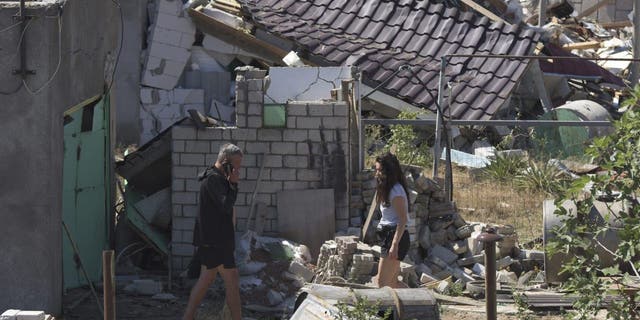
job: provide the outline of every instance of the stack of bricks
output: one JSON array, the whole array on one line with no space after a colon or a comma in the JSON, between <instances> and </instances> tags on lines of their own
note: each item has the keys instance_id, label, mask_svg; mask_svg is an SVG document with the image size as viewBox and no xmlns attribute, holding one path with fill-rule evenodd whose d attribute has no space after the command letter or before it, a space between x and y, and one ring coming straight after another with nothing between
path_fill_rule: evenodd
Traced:
<instances>
[{"instance_id":1,"label":"stack of bricks","mask_svg":"<svg viewBox=\"0 0 640 320\"><path fill-rule=\"evenodd\" d=\"M190 18L184 11L182 1L170 0L157 0L155 11L153 15L153 22L148 40L147 56L142 76L141 83L146 86L168 90L175 88L191 55L190 51L195 39L195 26Z\"/></svg>"},{"instance_id":2,"label":"stack of bricks","mask_svg":"<svg viewBox=\"0 0 640 320\"><path fill-rule=\"evenodd\" d=\"M204 90L200 89L180 89L166 90L147 87L143 87L140 92L141 110L140 108L141 134L140 144L144 144L152 139L161 132L168 128L177 121L189 116L188 110L196 110L204 114Z\"/></svg>"},{"instance_id":3,"label":"stack of bricks","mask_svg":"<svg viewBox=\"0 0 640 320\"><path fill-rule=\"evenodd\" d=\"M377 263L370 247L362 242L358 242L356 237L352 236L340 236L332 240L326 241L321 247L317 265L319 270L324 270L329 278L336 276L352 282L364 284L371 280L372 272Z\"/></svg>"},{"instance_id":4,"label":"stack of bricks","mask_svg":"<svg viewBox=\"0 0 640 320\"><path fill-rule=\"evenodd\" d=\"M347 138L348 116L347 103L338 101L326 101L291 103L286 104L286 125L281 128L263 127L264 84L266 72L248 67L237 69L236 88L236 127L197 129L189 124L172 126L172 204L173 210L172 257L175 270L182 270L186 267L193 252L190 238L197 211L198 187L197 174L214 163L221 145L230 142L239 146L244 152L239 191L235 207L237 212L237 232L246 230L252 196L261 167L264 162L255 202L264 204L265 210L263 230L266 235L278 236L277 193L284 190L300 190L333 188L335 200L336 231L348 231L350 220L347 185L349 176L348 167L349 151Z\"/></svg>"},{"instance_id":5,"label":"stack of bricks","mask_svg":"<svg viewBox=\"0 0 640 320\"><path fill-rule=\"evenodd\" d=\"M357 283L364 283L368 282L371 278L371 274L373 269L377 263L374 259L373 254L367 253L360 254L354 254L352 259L351 266L348 276L349 281Z\"/></svg>"}]
</instances>

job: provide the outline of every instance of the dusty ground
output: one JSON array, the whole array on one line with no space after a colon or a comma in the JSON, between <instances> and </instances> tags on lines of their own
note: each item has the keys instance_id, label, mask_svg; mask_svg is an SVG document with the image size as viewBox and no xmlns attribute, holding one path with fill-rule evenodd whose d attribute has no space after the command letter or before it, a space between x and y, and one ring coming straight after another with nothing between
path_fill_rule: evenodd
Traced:
<instances>
[{"instance_id":1,"label":"dusty ground","mask_svg":"<svg viewBox=\"0 0 640 320\"><path fill-rule=\"evenodd\" d=\"M185 308L189 289L177 287L171 292L178 299L171 301L162 301L154 300L147 296L140 296L121 292L117 294L116 305L116 320L175 320L180 319ZM66 312L62 320L99 320L103 318L98 309L96 301L88 288L81 288L68 291L64 297L64 308ZM224 294L220 287L213 287L208 293L198 312L197 320L222 320L220 316ZM482 307L473 307L442 305L440 309L441 320L483 320L487 317ZM548 310L535 313L521 313L512 305L504 305L499 308L498 319L510 320L525 319L562 320L562 314L556 310ZM263 319L267 320L286 319L285 317L246 311L244 315L254 319ZM101 302L103 296L98 292Z\"/></svg>"}]
</instances>

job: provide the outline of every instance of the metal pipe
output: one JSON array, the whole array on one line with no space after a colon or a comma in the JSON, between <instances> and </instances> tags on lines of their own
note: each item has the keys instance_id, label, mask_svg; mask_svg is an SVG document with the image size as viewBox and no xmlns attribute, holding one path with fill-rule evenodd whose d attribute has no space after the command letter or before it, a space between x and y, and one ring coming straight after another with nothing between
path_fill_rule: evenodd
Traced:
<instances>
[{"instance_id":1,"label":"metal pipe","mask_svg":"<svg viewBox=\"0 0 640 320\"><path fill-rule=\"evenodd\" d=\"M638 80L640 79L640 65L637 61L640 57L640 5L638 1L634 1L634 5L633 7L634 11L633 24L634 29L633 38L633 56L636 60L636 62L632 64L630 77L631 87L633 87L638 84Z\"/></svg>"},{"instance_id":2,"label":"metal pipe","mask_svg":"<svg viewBox=\"0 0 640 320\"><path fill-rule=\"evenodd\" d=\"M436 127L435 134L435 140L433 150L434 155L433 160L433 180L437 179L438 175L438 166L441 153L440 147L442 119L441 109L443 97L444 86L445 80L445 76L444 74L447 61L446 55L441 58L438 88L437 105L441 107L437 109L435 123Z\"/></svg>"},{"instance_id":3,"label":"metal pipe","mask_svg":"<svg viewBox=\"0 0 640 320\"><path fill-rule=\"evenodd\" d=\"M460 126L478 125L487 126L508 126L531 127L555 126L602 127L606 127L614 125L609 121L567 121L545 120L449 120L447 125ZM416 119L412 120L392 119L363 119L362 122L366 125L398 125L433 126L437 124L437 119Z\"/></svg>"},{"instance_id":4,"label":"metal pipe","mask_svg":"<svg viewBox=\"0 0 640 320\"><path fill-rule=\"evenodd\" d=\"M483 247L485 252L485 296L487 320L497 320L497 310L496 287L496 251L495 242L502 240L503 237L497 234L495 228L490 227L483 233L478 236L476 239L483 243Z\"/></svg>"},{"instance_id":5,"label":"metal pipe","mask_svg":"<svg viewBox=\"0 0 640 320\"><path fill-rule=\"evenodd\" d=\"M358 135L359 153L359 171L364 171L364 149L363 140L364 132L362 114L362 99L361 95L362 77L362 72L358 72L358 84L356 89L358 100L356 109L358 113L357 115L358 127L359 137Z\"/></svg>"}]
</instances>

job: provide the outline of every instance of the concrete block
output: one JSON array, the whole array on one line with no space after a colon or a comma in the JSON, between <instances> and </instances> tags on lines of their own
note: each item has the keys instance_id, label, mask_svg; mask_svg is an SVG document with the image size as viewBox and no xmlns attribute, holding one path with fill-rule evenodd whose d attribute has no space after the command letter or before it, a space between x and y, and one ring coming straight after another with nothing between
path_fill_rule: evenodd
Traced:
<instances>
[{"instance_id":1,"label":"concrete block","mask_svg":"<svg viewBox=\"0 0 640 320\"><path fill-rule=\"evenodd\" d=\"M473 267L472 269L473 273L477 274L478 276L485 277L486 271L485 266L479 263L474 263Z\"/></svg>"},{"instance_id":2,"label":"concrete block","mask_svg":"<svg viewBox=\"0 0 640 320\"><path fill-rule=\"evenodd\" d=\"M192 192L173 192L172 195L172 203L175 204L195 204L197 203L196 198L196 194Z\"/></svg>"},{"instance_id":3,"label":"concrete block","mask_svg":"<svg viewBox=\"0 0 640 320\"><path fill-rule=\"evenodd\" d=\"M420 278L420 282L423 283L428 283L437 281L440 279L437 279L433 276L429 274L425 273L422 273Z\"/></svg>"},{"instance_id":4,"label":"concrete block","mask_svg":"<svg viewBox=\"0 0 640 320\"><path fill-rule=\"evenodd\" d=\"M299 117L291 116L287 116L286 123L286 128L290 129L294 129L296 128L297 118Z\"/></svg>"},{"instance_id":5,"label":"concrete block","mask_svg":"<svg viewBox=\"0 0 640 320\"><path fill-rule=\"evenodd\" d=\"M283 190L303 190L308 189L309 185L308 182L304 181L284 181L283 184Z\"/></svg>"},{"instance_id":6,"label":"concrete block","mask_svg":"<svg viewBox=\"0 0 640 320\"><path fill-rule=\"evenodd\" d=\"M294 142L272 142L270 152L273 154L285 155L292 154L296 154L296 143Z\"/></svg>"},{"instance_id":7,"label":"concrete block","mask_svg":"<svg viewBox=\"0 0 640 320\"><path fill-rule=\"evenodd\" d=\"M168 90L173 89L176 85L179 79L176 76L163 74L155 75L149 70L145 70L140 83L146 86Z\"/></svg>"},{"instance_id":8,"label":"concrete block","mask_svg":"<svg viewBox=\"0 0 640 320\"><path fill-rule=\"evenodd\" d=\"M320 118L299 117L296 120L296 128L301 129L319 129L322 123L322 119Z\"/></svg>"},{"instance_id":9,"label":"concrete block","mask_svg":"<svg viewBox=\"0 0 640 320\"><path fill-rule=\"evenodd\" d=\"M334 104L333 109L334 116L341 117L346 117L348 114L348 106L345 104Z\"/></svg>"},{"instance_id":10,"label":"concrete block","mask_svg":"<svg viewBox=\"0 0 640 320\"><path fill-rule=\"evenodd\" d=\"M241 128L236 128L238 129L231 130L231 139L237 141L254 141L256 140L258 136L255 129Z\"/></svg>"},{"instance_id":11,"label":"concrete block","mask_svg":"<svg viewBox=\"0 0 640 320\"><path fill-rule=\"evenodd\" d=\"M263 141L282 141L283 139L283 134L282 130L278 129L258 129L257 132L258 140Z\"/></svg>"},{"instance_id":12,"label":"concrete block","mask_svg":"<svg viewBox=\"0 0 640 320\"><path fill-rule=\"evenodd\" d=\"M306 267L298 262L294 261L292 261L289 267L288 271L294 274L303 278L306 282L310 282L313 278L315 274L314 273L314 272L310 270Z\"/></svg>"},{"instance_id":13,"label":"concrete block","mask_svg":"<svg viewBox=\"0 0 640 320\"><path fill-rule=\"evenodd\" d=\"M250 91L248 95L249 99L249 103L257 103L262 104L264 99L264 95L263 92L255 91Z\"/></svg>"},{"instance_id":14,"label":"concrete block","mask_svg":"<svg viewBox=\"0 0 640 320\"><path fill-rule=\"evenodd\" d=\"M187 49L191 49L195 41L195 35L191 33L181 33L181 36L180 41L178 45L183 48Z\"/></svg>"},{"instance_id":15,"label":"concrete block","mask_svg":"<svg viewBox=\"0 0 640 320\"><path fill-rule=\"evenodd\" d=\"M222 137L222 132L220 129L216 128L205 128L201 130L197 130L197 139L200 140L220 140ZM213 150L217 150L215 149L210 149Z\"/></svg>"},{"instance_id":16,"label":"concrete block","mask_svg":"<svg viewBox=\"0 0 640 320\"><path fill-rule=\"evenodd\" d=\"M16 320L17 316L17 314L22 310L16 309L9 309L5 311L0 315L0 320Z\"/></svg>"},{"instance_id":17,"label":"concrete block","mask_svg":"<svg viewBox=\"0 0 640 320\"><path fill-rule=\"evenodd\" d=\"M161 27L165 29L173 30L178 31L185 33L195 33L195 26L193 22L187 17L180 17L176 15L173 15L162 12L158 12L155 23L156 27Z\"/></svg>"},{"instance_id":18,"label":"concrete block","mask_svg":"<svg viewBox=\"0 0 640 320\"><path fill-rule=\"evenodd\" d=\"M172 250L172 254L175 256L184 256L189 257L193 256L194 252L194 247L191 243L190 241L186 243L173 243L171 248Z\"/></svg>"},{"instance_id":19,"label":"concrete block","mask_svg":"<svg viewBox=\"0 0 640 320\"><path fill-rule=\"evenodd\" d=\"M157 26L153 29L151 39L154 41L174 46L178 46L180 42L182 34L180 31L166 29L161 26Z\"/></svg>"},{"instance_id":20,"label":"concrete block","mask_svg":"<svg viewBox=\"0 0 640 320\"><path fill-rule=\"evenodd\" d=\"M136 292L143 295L154 295L162 292L162 283L153 280L147 279L140 279L132 281Z\"/></svg>"},{"instance_id":21,"label":"concrete block","mask_svg":"<svg viewBox=\"0 0 640 320\"><path fill-rule=\"evenodd\" d=\"M246 118L247 120L246 127L249 128L261 128L263 123L262 116L247 116Z\"/></svg>"},{"instance_id":22,"label":"concrete block","mask_svg":"<svg viewBox=\"0 0 640 320\"><path fill-rule=\"evenodd\" d=\"M309 138L308 131L309 130L303 130L287 129L283 131L283 135L282 137L284 141L295 142L300 142L305 141Z\"/></svg>"},{"instance_id":23,"label":"concrete block","mask_svg":"<svg viewBox=\"0 0 640 320\"><path fill-rule=\"evenodd\" d=\"M475 255L471 257L467 258L463 258L458 260L457 263L460 266L465 266L472 265L476 263L483 263L484 261L484 255L482 254L478 254L480 255Z\"/></svg>"},{"instance_id":24,"label":"concrete block","mask_svg":"<svg viewBox=\"0 0 640 320\"><path fill-rule=\"evenodd\" d=\"M448 265L454 263L458 258L457 254L451 251L440 245L433 245L429 251L429 254L430 260L436 257L440 259L446 263Z\"/></svg>"},{"instance_id":25,"label":"concrete block","mask_svg":"<svg viewBox=\"0 0 640 320\"><path fill-rule=\"evenodd\" d=\"M180 155L180 164L184 166L206 166L204 154L203 154L184 153Z\"/></svg>"},{"instance_id":26,"label":"concrete block","mask_svg":"<svg viewBox=\"0 0 640 320\"><path fill-rule=\"evenodd\" d=\"M263 113L263 105L259 103L250 103L248 106L247 111L247 115L256 115L261 116Z\"/></svg>"},{"instance_id":27,"label":"concrete block","mask_svg":"<svg viewBox=\"0 0 640 320\"><path fill-rule=\"evenodd\" d=\"M34 311L22 310L17 313L15 320L43 320L45 319L45 315L44 311Z\"/></svg>"},{"instance_id":28,"label":"concrete block","mask_svg":"<svg viewBox=\"0 0 640 320\"><path fill-rule=\"evenodd\" d=\"M197 167L193 167L175 166L175 164L172 168L173 177L176 178L181 178L192 179L196 177L197 177L198 172L198 168Z\"/></svg>"},{"instance_id":29,"label":"concrete block","mask_svg":"<svg viewBox=\"0 0 640 320\"><path fill-rule=\"evenodd\" d=\"M299 169L297 172L297 180L302 181L320 181L321 177L320 170L318 169L315 170L311 169Z\"/></svg>"},{"instance_id":30,"label":"concrete block","mask_svg":"<svg viewBox=\"0 0 640 320\"><path fill-rule=\"evenodd\" d=\"M183 179L173 179L172 186L172 191L185 191L185 180Z\"/></svg>"},{"instance_id":31,"label":"concrete block","mask_svg":"<svg viewBox=\"0 0 640 320\"><path fill-rule=\"evenodd\" d=\"M468 251L468 246L466 242L467 241L458 241L453 244L453 252L455 252L457 254L462 254Z\"/></svg>"},{"instance_id":32,"label":"concrete block","mask_svg":"<svg viewBox=\"0 0 640 320\"><path fill-rule=\"evenodd\" d=\"M343 117L323 117L322 120L322 126L326 129L346 129L348 125L347 120L347 118Z\"/></svg>"},{"instance_id":33,"label":"concrete block","mask_svg":"<svg viewBox=\"0 0 640 320\"><path fill-rule=\"evenodd\" d=\"M307 168L309 165L309 160L307 156L285 155L283 158L283 164L285 168Z\"/></svg>"},{"instance_id":34,"label":"concrete block","mask_svg":"<svg viewBox=\"0 0 640 320\"><path fill-rule=\"evenodd\" d=\"M196 139L196 130L194 127L188 126L174 126L172 129L172 137L175 141L176 139L180 140L191 140Z\"/></svg>"},{"instance_id":35,"label":"concrete block","mask_svg":"<svg viewBox=\"0 0 640 320\"><path fill-rule=\"evenodd\" d=\"M313 141L314 142L331 141L335 141L336 140L335 136L335 132L332 130L308 130L309 134L309 140ZM345 137L347 136L342 136Z\"/></svg>"},{"instance_id":36,"label":"concrete block","mask_svg":"<svg viewBox=\"0 0 640 320\"><path fill-rule=\"evenodd\" d=\"M206 141L199 141L187 140L185 143L185 150L186 152L195 153L210 153L210 143Z\"/></svg>"},{"instance_id":37,"label":"concrete block","mask_svg":"<svg viewBox=\"0 0 640 320\"><path fill-rule=\"evenodd\" d=\"M308 112L309 116L333 116L333 104L323 104L315 105L309 104L308 107Z\"/></svg>"},{"instance_id":38,"label":"concrete block","mask_svg":"<svg viewBox=\"0 0 640 320\"><path fill-rule=\"evenodd\" d=\"M172 102L178 104L204 104L204 90L200 89L175 89L171 91Z\"/></svg>"},{"instance_id":39,"label":"concrete block","mask_svg":"<svg viewBox=\"0 0 640 320\"><path fill-rule=\"evenodd\" d=\"M167 14L177 16L181 14L182 12L182 5L181 1L169 0L158 0L160 1L156 1L156 8L158 12L166 13Z\"/></svg>"}]
</instances>

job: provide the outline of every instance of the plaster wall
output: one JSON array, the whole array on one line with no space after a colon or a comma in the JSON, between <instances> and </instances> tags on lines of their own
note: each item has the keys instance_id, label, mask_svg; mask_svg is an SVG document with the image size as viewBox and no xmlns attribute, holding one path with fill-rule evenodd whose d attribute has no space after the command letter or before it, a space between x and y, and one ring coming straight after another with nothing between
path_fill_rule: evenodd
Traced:
<instances>
[{"instance_id":1,"label":"plaster wall","mask_svg":"<svg viewBox=\"0 0 640 320\"><path fill-rule=\"evenodd\" d=\"M214 163L220 146L227 142L235 143L245 151L239 187L240 192L236 203L237 217L237 231L242 232L246 230L253 193L263 161L262 180L257 189L256 201L265 204L266 216L263 223L265 235L278 236L277 192L285 190L334 189L336 231L346 231L350 227L351 214L359 218L359 212L349 210L349 195L348 190L350 149L348 144L349 110L347 103L339 101L290 102L285 105L287 117L286 126L282 128L267 128L263 126L263 108L266 101L264 71L239 71L236 80L236 127L197 129L191 126L174 126L172 130L173 147L172 154L172 205L173 209L172 240L172 261L174 270L182 270L186 267L193 252L192 242L195 219L198 212L197 204L199 184L196 178L198 173ZM304 77L292 75L289 79L281 79L292 83ZM272 80L271 86L278 87L283 85L274 82L277 78Z\"/></svg>"},{"instance_id":2,"label":"plaster wall","mask_svg":"<svg viewBox=\"0 0 640 320\"><path fill-rule=\"evenodd\" d=\"M16 23L13 17L18 11L18 2L0 2L0 67L0 137L0 179L0 216L3 222L0 226L0 249L4 255L0 267L0 310L10 309L42 310L55 315L60 314L62 305L62 225L63 112L70 107L103 92L105 75L105 65L109 66L107 56L115 57L115 50L118 22L117 10L111 1L97 0L71 0L45 3L28 2L26 13L34 16L23 33L20 26L6 29ZM25 81L31 92L27 90L20 77L12 73L20 64L18 44L21 40L26 46L26 67L36 73L25 77Z\"/></svg>"}]
</instances>

